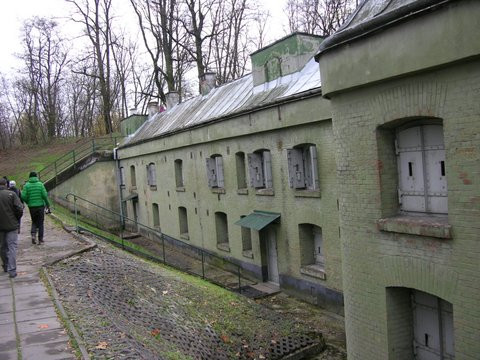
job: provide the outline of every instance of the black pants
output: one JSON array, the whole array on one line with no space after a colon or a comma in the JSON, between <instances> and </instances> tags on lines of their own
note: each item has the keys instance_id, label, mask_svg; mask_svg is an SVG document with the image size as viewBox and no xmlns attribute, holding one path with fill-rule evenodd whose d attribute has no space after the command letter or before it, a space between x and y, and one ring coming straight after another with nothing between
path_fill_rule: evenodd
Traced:
<instances>
[{"instance_id":1,"label":"black pants","mask_svg":"<svg viewBox=\"0 0 480 360\"><path fill-rule=\"evenodd\" d=\"M44 220L45 208L46 207L43 206L39 207L30 207L29 210L32 222L31 228L31 232L32 238L36 236L37 231L38 229L38 239L39 241L43 241L44 231Z\"/></svg>"}]
</instances>

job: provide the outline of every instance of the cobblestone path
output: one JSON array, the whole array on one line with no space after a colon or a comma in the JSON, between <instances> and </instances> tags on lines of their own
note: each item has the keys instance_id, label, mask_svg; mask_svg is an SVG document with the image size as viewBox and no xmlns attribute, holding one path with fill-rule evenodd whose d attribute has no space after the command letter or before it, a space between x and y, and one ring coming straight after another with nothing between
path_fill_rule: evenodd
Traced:
<instances>
[{"instance_id":1,"label":"cobblestone path","mask_svg":"<svg viewBox=\"0 0 480 360\"><path fill-rule=\"evenodd\" d=\"M237 295L193 277L147 262L108 246L100 246L95 250L63 261L48 269L68 315L82 335L93 359L280 359L303 348L321 349L323 342L322 338L310 336L304 325L290 317L279 314L246 298Z\"/></svg>"}]
</instances>

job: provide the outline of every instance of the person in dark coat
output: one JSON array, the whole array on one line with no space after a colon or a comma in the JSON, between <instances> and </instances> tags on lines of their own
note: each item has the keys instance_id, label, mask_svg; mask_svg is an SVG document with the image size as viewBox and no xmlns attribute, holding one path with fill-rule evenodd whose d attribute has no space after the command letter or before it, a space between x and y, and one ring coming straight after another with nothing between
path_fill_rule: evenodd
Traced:
<instances>
[{"instance_id":1,"label":"person in dark coat","mask_svg":"<svg viewBox=\"0 0 480 360\"><path fill-rule=\"evenodd\" d=\"M38 230L38 241L41 245L44 241L44 224L45 206L49 212L49 205L50 205L44 184L39 180L36 172L31 172L29 176L29 180L25 185L21 193L21 198L28 206L32 222L31 230L32 244L36 244L36 234Z\"/></svg>"},{"instance_id":2,"label":"person in dark coat","mask_svg":"<svg viewBox=\"0 0 480 360\"><path fill-rule=\"evenodd\" d=\"M23 214L23 205L17 195L13 192L7 189L7 182L3 177L0 181L0 255L4 272L8 272L10 277L13 278L17 276L16 267L16 256L18 244L18 234L17 232L20 218Z\"/></svg>"},{"instance_id":3,"label":"person in dark coat","mask_svg":"<svg viewBox=\"0 0 480 360\"><path fill-rule=\"evenodd\" d=\"M8 190L9 190L15 193L19 198L22 204L23 204L23 200L21 198L21 194L20 190L16 187L16 183L14 180L10 180L9 183ZM21 224L21 220L19 220L18 233L20 233Z\"/></svg>"}]
</instances>

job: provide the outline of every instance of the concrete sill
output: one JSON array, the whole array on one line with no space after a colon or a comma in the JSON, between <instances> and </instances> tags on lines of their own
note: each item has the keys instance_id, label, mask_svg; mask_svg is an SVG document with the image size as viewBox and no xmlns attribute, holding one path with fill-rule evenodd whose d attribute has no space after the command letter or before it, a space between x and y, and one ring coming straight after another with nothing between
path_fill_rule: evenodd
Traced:
<instances>
[{"instance_id":1,"label":"concrete sill","mask_svg":"<svg viewBox=\"0 0 480 360\"><path fill-rule=\"evenodd\" d=\"M137 186L131 186L130 188L130 192L135 191L137 190Z\"/></svg>"},{"instance_id":2,"label":"concrete sill","mask_svg":"<svg viewBox=\"0 0 480 360\"><path fill-rule=\"evenodd\" d=\"M256 189L256 195L263 196L274 196L274 190L270 188L266 189Z\"/></svg>"},{"instance_id":3,"label":"concrete sill","mask_svg":"<svg viewBox=\"0 0 480 360\"><path fill-rule=\"evenodd\" d=\"M443 239L451 239L451 225L449 225L447 216L420 216L398 215L398 216L387 218L377 220L377 226L379 230L387 232L401 233L422 236L433 237Z\"/></svg>"},{"instance_id":4,"label":"concrete sill","mask_svg":"<svg viewBox=\"0 0 480 360\"><path fill-rule=\"evenodd\" d=\"M150 185L150 190L155 191L157 190L157 186L155 185Z\"/></svg>"},{"instance_id":5,"label":"concrete sill","mask_svg":"<svg viewBox=\"0 0 480 360\"><path fill-rule=\"evenodd\" d=\"M228 243L219 243L218 245L217 243L217 248L220 250L227 252L230 252L230 248Z\"/></svg>"},{"instance_id":6,"label":"concrete sill","mask_svg":"<svg viewBox=\"0 0 480 360\"><path fill-rule=\"evenodd\" d=\"M246 251L242 251L242 255L247 258L253 259L254 258L252 250L244 250Z\"/></svg>"},{"instance_id":7,"label":"concrete sill","mask_svg":"<svg viewBox=\"0 0 480 360\"><path fill-rule=\"evenodd\" d=\"M219 194L225 194L226 192L224 188L211 188L212 193Z\"/></svg>"},{"instance_id":8,"label":"concrete sill","mask_svg":"<svg viewBox=\"0 0 480 360\"><path fill-rule=\"evenodd\" d=\"M295 197L299 197L316 198L320 198L321 196L320 190L295 190Z\"/></svg>"},{"instance_id":9,"label":"concrete sill","mask_svg":"<svg viewBox=\"0 0 480 360\"><path fill-rule=\"evenodd\" d=\"M180 238L185 240L189 240L190 238L189 239L189 234L187 233L182 233L181 235L180 233Z\"/></svg>"},{"instance_id":10,"label":"concrete sill","mask_svg":"<svg viewBox=\"0 0 480 360\"><path fill-rule=\"evenodd\" d=\"M176 187L176 192L185 192L185 187Z\"/></svg>"},{"instance_id":11,"label":"concrete sill","mask_svg":"<svg viewBox=\"0 0 480 360\"><path fill-rule=\"evenodd\" d=\"M248 195L248 189L244 188L240 189L237 189L237 194L242 195Z\"/></svg>"},{"instance_id":12,"label":"concrete sill","mask_svg":"<svg viewBox=\"0 0 480 360\"><path fill-rule=\"evenodd\" d=\"M326 274L324 268L319 265L308 265L300 268L300 272L301 274L316 278L323 280L326 280Z\"/></svg>"},{"instance_id":13,"label":"concrete sill","mask_svg":"<svg viewBox=\"0 0 480 360\"><path fill-rule=\"evenodd\" d=\"M125 189L127 187L123 184L121 185L120 186L121 189Z\"/></svg>"}]
</instances>

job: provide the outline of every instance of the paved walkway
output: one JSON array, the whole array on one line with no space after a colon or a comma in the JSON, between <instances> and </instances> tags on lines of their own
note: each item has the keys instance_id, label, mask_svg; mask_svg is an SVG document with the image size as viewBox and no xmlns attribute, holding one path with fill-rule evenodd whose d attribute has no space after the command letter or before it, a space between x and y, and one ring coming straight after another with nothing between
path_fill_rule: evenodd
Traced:
<instances>
[{"instance_id":1,"label":"paved walkway","mask_svg":"<svg viewBox=\"0 0 480 360\"><path fill-rule=\"evenodd\" d=\"M19 236L19 247L17 265L18 277L10 279L7 273L1 272L0 277L0 360L18 359L29 360L75 359L74 353L69 344L69 338L63 326L57 317L54 305L43 283L40 279L41 266L87 246L85 244L52 223L50 219L46 218L45 241L44 245L32 245L30 237L30 217L27 209L22 220L21 234Z\"/></svg>"}]
</instances>

